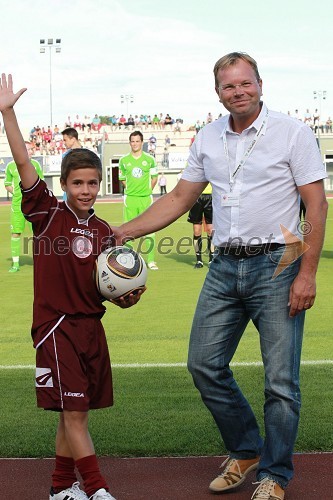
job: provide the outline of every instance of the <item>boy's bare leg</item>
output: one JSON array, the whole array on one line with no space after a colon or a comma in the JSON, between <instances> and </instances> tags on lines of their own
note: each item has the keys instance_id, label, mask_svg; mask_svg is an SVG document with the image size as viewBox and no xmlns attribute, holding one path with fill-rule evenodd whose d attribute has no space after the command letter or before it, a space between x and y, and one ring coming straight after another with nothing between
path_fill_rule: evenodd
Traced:
<instances>
[{"instance_id":1,"label":"boy's bare leg","mask_svg":"<svg viewBox=\"0 0 333 500\"><path fill-rule=\"evenodd\" d=\"M56 439L56 451L57 455L66 456L70 456L75 460L95 454L94 448L88 429L88 412L67 411L63 411L60 418Z\"/></svg>"},{"instance_id":2,"label":"boy's bare leg","mask_svg":"<svg viewBox=\"0 0 333 500\"><path fill-rule=\"evenodd\" d=\"M100 471L94 448L88 429L88 412L68 411L63 411L60 416L56 439L56 467L52 477L53 481L53 488L55 491L63 490L67 488L66 480L73 475L76 466L83 480L85 491L89 497L98 490L103 489L108 490L108 486Z\"/></svg>"}]
</instances>

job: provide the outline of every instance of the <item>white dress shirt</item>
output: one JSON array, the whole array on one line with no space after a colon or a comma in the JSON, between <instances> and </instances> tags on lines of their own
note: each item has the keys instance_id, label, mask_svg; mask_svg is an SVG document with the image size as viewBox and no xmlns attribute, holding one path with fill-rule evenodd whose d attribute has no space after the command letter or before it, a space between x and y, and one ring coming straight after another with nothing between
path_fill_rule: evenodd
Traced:
<instances>
[{"instance_id":1,"label":"white dress shirt","mask_svg":"<svg viewBox=\"0 0 333 500\"><path fill-rule=\"evenodd\" d=\"M204 127L198 134L190 150L188 165L183 173L182 179L193 182L210 182L213 188L213 222L214 234L213 241L216 246L230 245L255 245L268 243L285 243L280 225L286 227L291 233L300 236L298 229L299 221L299 195L297 186L302 186L327 177L315 137L311 129L305 124L281 113L271 111L263 104L258 118L240 134L233 131L230 126L229 119L230 115L225 116ZM230 180L237 169L231 193Z\"/></svg>"}]
</instances>

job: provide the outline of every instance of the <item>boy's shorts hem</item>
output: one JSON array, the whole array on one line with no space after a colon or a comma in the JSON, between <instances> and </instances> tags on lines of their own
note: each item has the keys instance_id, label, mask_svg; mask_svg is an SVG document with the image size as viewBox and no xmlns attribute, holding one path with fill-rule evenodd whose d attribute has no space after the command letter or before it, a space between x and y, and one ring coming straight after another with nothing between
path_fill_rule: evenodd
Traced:
<instances>
[{"instance_id":1,"label":"boy's shorts hem","mask_svg":"<svg viewBox=\"0 0 333 500\"><path fill-rule=\"evenodd\" d=\"M75 408L74 410L67 408L55 407L57 406L51 407L45 406L45 407L37 402L37 408L40 408L46 411L49 411L56 412L60 413L64 411L74 411L87 412L92 410L96 410L110 408L113 406L113 401L109 404L107 404L99 406L91 406L85 409L79 409Z\"/></svg>"},{"instance_id":2,"label":"boy's shorts hem","mask_svg":"<svg viewBox=\"0 0 333 500\"><path fill-rule=\"evenodd\" d=\"M113 392L111 366L107 343L103 326L99 318L93 317L85 317L73 320L65 317L57 327L36 350L36 384L37 406L48 410L59 411L64 410L86 412L91 409L105 408L113 405Z\"/></svg>"}]
</instances>

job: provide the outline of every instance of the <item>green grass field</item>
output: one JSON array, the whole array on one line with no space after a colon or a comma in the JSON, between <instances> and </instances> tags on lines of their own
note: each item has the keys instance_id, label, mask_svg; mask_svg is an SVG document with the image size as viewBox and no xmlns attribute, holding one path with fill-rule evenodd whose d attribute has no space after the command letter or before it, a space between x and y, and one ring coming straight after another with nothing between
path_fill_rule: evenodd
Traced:
<instances>
[{"instance_id":1,"label":"green grass field","mask_svg":"<svg viewBox=\"0 0 333 500\"><path fill-rule=\"evenodd\" d=\"M156 258L161 271L149 272L146 292L137 306L125 311L109 303L103 321L108 338L114 376L115 406L110 409L92 412L90 417L91 431L98 454L122 456L193 455L220 454L225 452L210 414L204 407L185 367L189 332L196 301L207 269L193 270L193 251L186 237L191 238L191 226L184 217L158 234L157 239L160 251ZM7 272L10 265L9 205L1 205L0 210L0 281L2 293L0 352L1 429L1 456L14 457L27 457L52 456L54 452L54 439L57 415L36 408L34 390L34 355L30 335L32 300L32 259L29 254L21 257L21 271L14 275ZM332 214L333 204L331 199L326 239L318 273L318 292L316 306L307 313L303 352L302 376L303 402L301 423L296 447L297 451L333 450L332 422L331 418L333 347L332 334L333 221ZM250 324L243 337L235 358L234 371L262 426L263 384L263 372L260 362L258 335L254 327ZM113 224L120 224L122 205L114 203L97 203L96 213Z\"/></svg>"}]
</instances>

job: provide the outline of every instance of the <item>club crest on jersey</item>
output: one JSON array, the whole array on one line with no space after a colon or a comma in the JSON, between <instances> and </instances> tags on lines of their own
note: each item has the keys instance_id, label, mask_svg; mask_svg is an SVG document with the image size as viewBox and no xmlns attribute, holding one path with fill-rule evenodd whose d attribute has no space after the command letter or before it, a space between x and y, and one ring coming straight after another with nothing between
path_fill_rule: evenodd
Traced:
<instances>
[{"instance_id":1,"label":"club crest on jersey","mask_svg":"<svg viewBox=\"0 0 333 500\"><path fill-rule=\"evenodd\" d=\"M132 172L132 176L136 178L141 178L143 174L143 172L141 168L137 167L133 168ZM144 163L145 162L141 163L144 164Z\"/></svg>"},{"instance_id":2,"label":"club crest on jersey","mask_svg":"<svg viewBox=\"0 0 333 500\"><path fill-rule=\"evenodd\" d=\"M35 386L38 387L42 388L49 387L53 387L53 382L51 370L50 368L42 368L36 367L35 382Z\"/></svg>"},{"instance_id":3,"label":"club crest on jersey","mask_svg":"<svg viewBox=\"0 0 333 500\"><path fill-rule=\"evenodd\" d=\"M86 258L90 256L92 252L92 244L90 240L84 236L77 236L72 242L72 250L75 255L79 258Z\"/></svg>"}]
</instances>

